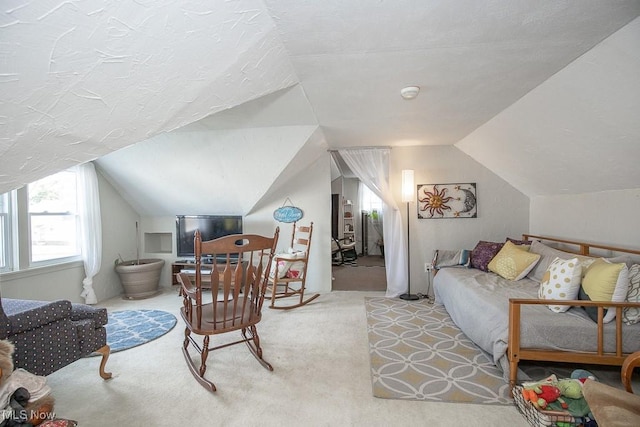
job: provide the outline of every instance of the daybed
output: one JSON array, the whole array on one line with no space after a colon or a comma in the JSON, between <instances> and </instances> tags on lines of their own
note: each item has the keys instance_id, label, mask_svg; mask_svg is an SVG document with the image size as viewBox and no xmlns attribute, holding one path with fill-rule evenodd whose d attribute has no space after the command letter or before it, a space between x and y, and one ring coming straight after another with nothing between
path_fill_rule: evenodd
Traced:
<instances>
[{"instance_id":1,"label":"daybed","mask_svg":"<svg viewBox=\"0 0 640 427\"><path fill-rule=\"evenodd\" d=\"M13 356L15 368L22 368L36 375L47 375L93 352L97 352L103 355L98 372L103 379L110 379L112 375L104 370L110 351L109 347L106 343L106 331L105 326L108 320L106 309L62 300L51 302L0 298L0 339L7 339L15 345L15 352Z\"/></svg>"},{"instance_id":2,"label":"daybed","mask_svg":"<svg viewBox=\"0 0 640 427\"><path fill-rule=\"evenodd\" d=\"M438 270L434 280L435 303L443 304L453 320L467 336L485 351L492 355L495 364L501 368L512 386L518 381L518 361L525 360L572 362L586 364L621 365L628 354L640 350L640 322L629 325L622 321L624 308L631 307L640 308L637 297L631 300L636 302L589 301L574 299L562 301L539 298L540 283L550 265L557 256L561 261L576 257L576 251L569 250L566 245L578 245L579 262L589 265L601 250L607 251L607 255L622 253L636 257L625 256L626 265L632 265L640 251L596 245L538 236L524 235L524 241L512 241L522 244L532 241L530 252L541 256L526 276L515 280L508 280L490 271L484 271L477 268L443 268ZM603 322L607 307L614 307L616 319L608 323ZM582 307L598 307L595 322ZM557 313L548 308L552 306L570 306L567 312ZM551 244L562 245L562 250L551 248ZM620 263L620 256L612 260ZM475 250L471 254L472 265Z\"/></svg>"}]
</instances>

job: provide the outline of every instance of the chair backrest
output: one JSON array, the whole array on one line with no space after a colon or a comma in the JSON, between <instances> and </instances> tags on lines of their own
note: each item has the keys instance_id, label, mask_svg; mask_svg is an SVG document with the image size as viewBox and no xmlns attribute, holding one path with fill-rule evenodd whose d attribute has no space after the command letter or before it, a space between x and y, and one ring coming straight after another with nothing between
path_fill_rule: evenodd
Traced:
<instances>
[{"instance_id":1,"label":"chair backrest","mask_svg":"<svg viewBox=\"0 0 640 427\"><path fill-rule=\"evenodd\" d=\"M294 251L298 251L304 253L304 256L296 256L294 262L297 261L302 269L301 274L297 277L305 278L307 270L311 241L313 230L313 221L308 226L298 225L295 221L293 224L293 229L290 246Z\"/></svg>"},{"instance_id":2,"label":"chair backrest","mask_svg":"<svg viewBox=\"0 0 640 427\"><path fill-rule=\"evenodd\" d=\"M269 237L252 234L239 234L222 237L211 241L202 241L200 233L196 231L194 242L196 271L194 284L183 272L177 277L183 286L185 313L191 322L199 328L204 326L208 328L230 330L243 328L257 322L260 317L272 259L275 251L279 235L279 228L275 229L274 237ZM204 255L212 256L213 264L202 264ZM208 275L210 280L210 291L204 287L209 284L202 278ZM210 274L202 271L203 266L212 268ZM203 299L206 292L210 292L211 301L207 298ZM204 305L211 308L203 310Z\"/></svg>"},{"instance_id":3,"label":"chair backrest","mask_svg":"<svg viewBox=\"0 0 640 427\"><path fill-rule=\"evenodd\" d=\"M294 221L293 226L293 230L290 247L296 250L306 251L307 255L308 255L310 248L313 229L313 221L307 226L298 225Z\"/></svg>"}]
</instances>

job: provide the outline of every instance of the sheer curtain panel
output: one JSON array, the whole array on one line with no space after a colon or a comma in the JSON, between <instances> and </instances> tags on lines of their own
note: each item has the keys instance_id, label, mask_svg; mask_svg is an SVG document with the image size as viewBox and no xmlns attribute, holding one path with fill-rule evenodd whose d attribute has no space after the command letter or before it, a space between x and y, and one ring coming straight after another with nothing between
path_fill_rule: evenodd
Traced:
<instances>
[{"instance_id":1,"label":"sheer curtain panel","mask_svg":"<svg viewBox=\"0 0 640 427\"><path fill-rule=\"evenodd\" d=\"M80 227L81 249L85 272L85 278L83 281L83 290L80 295L84 298L86 304L97 304L97 298L93 288L93 278L99 271L101 267L102 245L101 220L99 193L97 178L94 166L92 162L88 162L77 167L78 169L78 208L80 223Z\"/></svg>"},{"instance_id":2,"label":"sheer curtain panel","mask_svg":"<svg viewBox=\"0 0 640 427\"><path fill-rule=\"evenodd\" d=\"M402 218L389 185L389 164L390 148L368 148L366 149L342 149L337 151L348 166L361 181L383 201L383 235L385 251L385 264L387 280L386 297L396 297L406 292L407 284L407 257L405 237L402 231Z\"/></svg>"}]
</instances>

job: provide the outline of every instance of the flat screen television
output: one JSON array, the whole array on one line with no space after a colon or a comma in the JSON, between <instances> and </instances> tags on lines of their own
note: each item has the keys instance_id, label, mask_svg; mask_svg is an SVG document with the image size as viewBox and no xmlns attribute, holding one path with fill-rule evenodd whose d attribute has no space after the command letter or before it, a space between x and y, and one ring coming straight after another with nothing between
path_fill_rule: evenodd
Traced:
<instances>
[{"instance_id":1,"label":"flat screen television","mask_svg":"<svg viewBox=\"0 0 640 427\"><path fill-rule=\"evenodd\" d=\"M199 229L203 241L213 240L220 237L233 234L242 234L243 226L242 216L228 215L178 215L176 218L176 228L177 256L191 258L195 257L194 244L195 231Z\"/></svg>"}]
</instances>

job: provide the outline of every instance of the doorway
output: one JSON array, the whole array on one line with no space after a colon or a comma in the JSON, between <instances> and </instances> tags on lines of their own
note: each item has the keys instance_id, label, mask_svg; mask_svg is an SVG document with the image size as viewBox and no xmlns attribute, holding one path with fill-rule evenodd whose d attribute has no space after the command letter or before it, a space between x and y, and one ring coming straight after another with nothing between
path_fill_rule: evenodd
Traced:
<instances>
[{"instance_id":1,"label":"doorway","mask_svg":"<svg viewBox=\"0 0 640 427\"><path fill-rule=\"evenodd\" d=\"M340 177L338 184L332 183L332 188L341 192L332 194L332 207L331 212L332 236L338 240L338 244L355 242L355 256L345 256L344 260L339 256L332 260L332 290L351 291L386 291L387 287L382 226L382 202L356 178L348 178Z\"/></svg>"}]
</instances>

